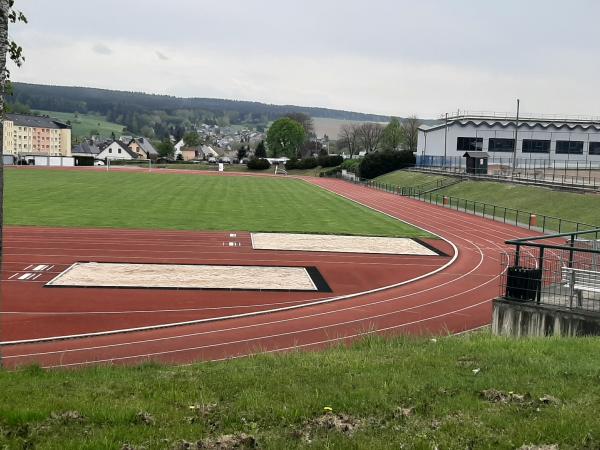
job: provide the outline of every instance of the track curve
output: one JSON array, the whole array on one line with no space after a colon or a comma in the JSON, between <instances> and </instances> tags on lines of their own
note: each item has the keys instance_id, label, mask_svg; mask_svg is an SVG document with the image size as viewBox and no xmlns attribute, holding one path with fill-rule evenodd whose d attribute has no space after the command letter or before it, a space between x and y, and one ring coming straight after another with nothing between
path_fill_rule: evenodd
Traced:
<instances>
[{"instance_id":1,"label":"track curve","mask_svg":"<svg viewBox=\"0 0 600 450\"><path fill-rule=\"evenodd\" d=\"M97 363L135 363L148 360L179 363L233 358L260 352L278 352L298 348L312 349L350 340L368 333L455 333L479 327L489 323L491 312L490 300L498 294L499 258L505 249L504 240L522 236L523 229L341 181L332 179L302 178L307 181L358 203L430 231L452 242L458 250L456 261L439 273L408 284L347 299L339 302L314 305L292 310L177 327L53 342L3 346L2 350L5 366L14 367L35 362L45 367L71 367Z\"/></svg>"}]
</instances>

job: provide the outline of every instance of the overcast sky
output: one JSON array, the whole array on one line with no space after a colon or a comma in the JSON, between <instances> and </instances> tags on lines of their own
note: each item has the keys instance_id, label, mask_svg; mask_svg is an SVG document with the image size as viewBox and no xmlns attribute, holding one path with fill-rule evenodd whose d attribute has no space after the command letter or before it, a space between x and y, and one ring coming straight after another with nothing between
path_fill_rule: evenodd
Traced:
<instances>
[{"instance_id":1,"label":"overcast sky","mask_svg":"<svg viewBox=\"0 0 600 450\"><path fill-rule=\"evenodd\" d=\"M516 98L520 96L524 112L600 115L598 84L600 69L598 26L599 0L451 0L299 0L295 2L278 0L16 0L16 7L26 14L30 24L13 26L10 34L24 49L26 61L22 68L11 70L13 80L36 83L87 86L194 97L213 97L334 108L390 115L432 117L459 109L494 111L514 111Z\"/></svg>"}]
</instances>

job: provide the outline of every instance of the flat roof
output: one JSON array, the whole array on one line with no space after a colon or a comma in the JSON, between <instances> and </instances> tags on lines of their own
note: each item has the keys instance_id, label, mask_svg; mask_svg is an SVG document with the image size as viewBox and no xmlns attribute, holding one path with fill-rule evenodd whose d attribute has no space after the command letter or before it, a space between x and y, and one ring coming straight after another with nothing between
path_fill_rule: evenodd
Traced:
<instances>
[{"instance_id":1,"label":"flat roof","mask_svg":"<svg viewBox=\"0 0 600 450\"><path fill-rule=\"evenodd\" d=\"M47 116L35 116L31 115L17 114L10 113L5 115L5 120L13 121L14 125L38 128L65 129L70 129L70 126L56 119L51 118Z\"/></svg>"}]
</instances>

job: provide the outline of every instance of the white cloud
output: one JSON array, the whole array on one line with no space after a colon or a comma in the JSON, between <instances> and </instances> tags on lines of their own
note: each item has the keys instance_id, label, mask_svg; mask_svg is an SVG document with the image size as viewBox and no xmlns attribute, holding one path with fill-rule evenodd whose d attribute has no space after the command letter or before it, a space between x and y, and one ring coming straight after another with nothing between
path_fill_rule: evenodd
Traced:
<instances>
[{"instance_id":1,"label":"white cloud","mask_svg":"<svg viewBox=\"0 0 600 450\"><path fill-rule=\"evenodd\" d=\"M600 3L590 0L574 0L569 8L557 0L482 2L474 0L438 1L373 0L367 5L362 1L307 0L294 6L274 0L246 1L240 0L200 1L171 0L168 19L156 13L159 0L86 0L61 0L62 8L57 9L54 3L20 0L19 7L27 13L31 23L13 28L16 40L25 47L26 65L11 72L14 80L67 85L81 85L199 97L216 97L339 108L384 114L433 116L455 109L512 110L516 96L521 98L526 111L598 115L594 75L600 71L600 62L595 58L599 45L593 34ZM536 21L525 21L535 12Z\"/></svg>"}]
</instances>

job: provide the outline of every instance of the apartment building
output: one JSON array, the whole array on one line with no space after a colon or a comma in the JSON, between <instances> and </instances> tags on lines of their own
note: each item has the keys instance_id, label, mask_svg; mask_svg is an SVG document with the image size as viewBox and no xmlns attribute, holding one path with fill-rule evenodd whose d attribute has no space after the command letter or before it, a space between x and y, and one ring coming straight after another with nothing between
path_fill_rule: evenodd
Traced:
<instances>
[{"instance_id":1,"label":"apartment building","mask_svg":"<svg viewBox=\"0 0 600 450\"><path fill-rule=\"evenodd\" d=\"M71 127L55 119L47 117L34 116L18 114L6 114L3 124L3 146L2 153L5 155L32 155L55 156L71 156Z\"/></svg>"}]
</instances>

